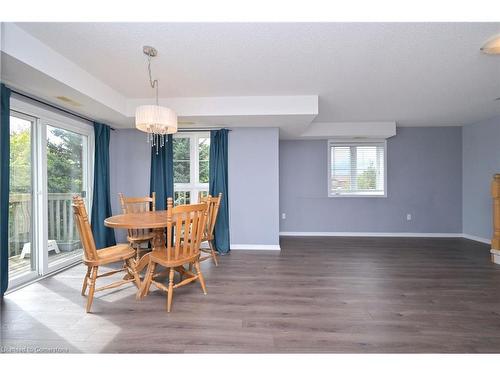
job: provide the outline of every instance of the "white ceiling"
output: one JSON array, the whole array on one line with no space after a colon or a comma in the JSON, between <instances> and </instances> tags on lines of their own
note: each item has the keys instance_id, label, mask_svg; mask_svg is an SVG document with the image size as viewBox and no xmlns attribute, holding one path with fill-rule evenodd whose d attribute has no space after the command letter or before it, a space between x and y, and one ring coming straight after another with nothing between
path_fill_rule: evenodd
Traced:
<instances>
[{"instance_id":1,"label":"white ceiling","mask_svg":"<svg viewBox=\"0 0 500 375\"><path fill-rule=\"evenodd\" d=\"M463 125L500 115L500 101L494 101L500 94L500 56L486 56L478 50L492 35L500 34L500 23L224 23L17 23L21 28L128 99L146 98L152 95L147 78L146 61L141 49L145 43L158 48L159 56L153 61L153 74L160 79L160 97L176 97L319 95L319 112L315 122L362 122L395 121L401 126Z\"/></svg>"}]
</instances>

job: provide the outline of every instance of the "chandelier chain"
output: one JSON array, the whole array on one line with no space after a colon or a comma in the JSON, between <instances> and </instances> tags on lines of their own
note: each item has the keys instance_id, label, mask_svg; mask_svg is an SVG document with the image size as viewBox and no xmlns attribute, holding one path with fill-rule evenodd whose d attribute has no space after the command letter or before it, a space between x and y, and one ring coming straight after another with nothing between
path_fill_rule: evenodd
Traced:
<instances>
[{"instance_id":1,"label":"chandelier chain","mask_svg":"<svg viewBox=\"0 0 500 375\"><path fill-rule=\"evenodd\" d=\"M152 75L151 64L152 56L150 55L148 55L148 69L150 84L153 89L156 89L155 93L156 103L157 107L159 104L158 105L159 102L158 97L159 83L158 79L153 80Z\"/></svg>"}]
</instances>

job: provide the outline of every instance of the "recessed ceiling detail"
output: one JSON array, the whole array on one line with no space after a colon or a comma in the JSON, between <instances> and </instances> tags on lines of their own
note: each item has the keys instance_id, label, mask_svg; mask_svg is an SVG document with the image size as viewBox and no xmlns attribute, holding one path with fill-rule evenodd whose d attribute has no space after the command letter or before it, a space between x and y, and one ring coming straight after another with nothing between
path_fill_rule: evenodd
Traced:
<instances>
[{"instance_id":1,"label":"recessed ceiling detail","mask_svg":"<svg viewBox=\"0 0 500 375\"><path fill-rule=\"evenodd\" d=\"M181 123L186 121L205 126L266 126L279 127L282 135L300 137L311 124L371 124L383 122L397 122L398 126L457 126L474 123L500 114L500 109L494 100L500 91L500 64L497 58L489 58L478 52L478 48L493 35L500 35L500 24L489 23L189 23L5 23L2 50L2 81L48 101L62 95L82 104L77 112L118 127L133 127L134 107L150 102L150 87L144 80L144 60L136 48L150 41L162 52L155 59L155 73L163 84L159 103L178 112L180 127L195 126ZM107 59L94 59L105 55Z\"/></svg>"}]
</instances>

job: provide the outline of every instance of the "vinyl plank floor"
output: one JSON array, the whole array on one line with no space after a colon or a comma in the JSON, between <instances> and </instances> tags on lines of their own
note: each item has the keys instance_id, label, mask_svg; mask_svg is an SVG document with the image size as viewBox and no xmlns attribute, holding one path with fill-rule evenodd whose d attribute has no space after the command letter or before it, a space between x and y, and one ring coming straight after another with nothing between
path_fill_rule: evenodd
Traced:
<instances>
[{"instance_id":1,"label":"vinyl plank floor","mask_svg":"<svg viewBox=\"0 0 500 375\"><path fill-rule=\"evenodd\" d=\"M191 284L175 291L172 314L165 313L165 294L157 289L140 302L135 299L135 286L129 286L96 294L91 315L84 312L85 298L79 295L85 267L80 265L6 295L0 308L1 328L0 346L3 351L14 350L37 352L182 353L457 353L500 352L500 267L490 262L488 246L464 239L420 238L399 238L283 237L281 241L282 251L234 251L228 256L220 257L220 267L205 261L202 265L209 293L203 296L199 285Z\"/></svg>"}]
</instances>

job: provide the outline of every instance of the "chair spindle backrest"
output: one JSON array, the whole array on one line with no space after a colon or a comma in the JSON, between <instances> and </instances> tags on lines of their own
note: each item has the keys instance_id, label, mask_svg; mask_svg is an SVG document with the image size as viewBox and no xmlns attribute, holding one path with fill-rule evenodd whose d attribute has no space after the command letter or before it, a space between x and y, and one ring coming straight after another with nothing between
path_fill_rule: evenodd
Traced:
<instances>
[{"instance_id":1,"label":"chair spindle backrest","mask_svg":"<svg viewBox=\"0 0 500 375\"><path fill-rule=\"evenodd\" d=\"M201 198L201 202L207 202L208 206L207 222L204 237L207 238L211 238L213 234L215 226L220 205L222 197L222 193L218 193L220 194L216 197L212 197L210 194L206 197Z\"/></svg>"},{"instance_id":2,"label":"chair spindle backrest","mask_svg":"<svg viewBox=\"0 0 500 375\"><path fill-rule=\"evenodd\" d=\"M156 201L155 192L152 192L152 196L138 197L124 197L123 193L119 193L120 205L124 214L129 213L138 213L142 212L155 211L155 203ZM129 237L135 237L140 236L146 234L150 230L140 229L128 229L128 233Z\"/></svg>"},{"instance_id":3,"label":"chair spindle backrest","mask_svg":"<svg viewBox=\"0 0 500 375\"><path fill-rule=\"evenodd\" d=\"M83 199L79 195L74 195L72 205L75 219L80 236L85 256L89 260L97 260L98 258L97 250L96 248L94 239Z\"/></svg>"},{"instance_id":4,"label":"chair spindle backrest","mask_svg":"<svg viewBox=\"0 0 500 375\"><path fill-rule=\"evenodd\" d=\"M166 243L167 247L167 260L172 261L199 253L203 234L207 218L207 203L173 206L172 198L168 198L167 203L167 239ZM172 240L172 234L174 237Z\"/></svg>"}]
</instances>

